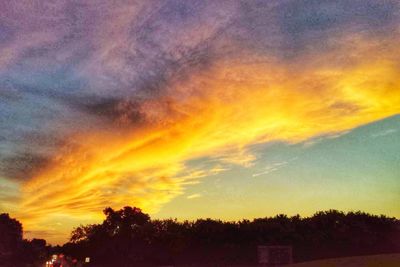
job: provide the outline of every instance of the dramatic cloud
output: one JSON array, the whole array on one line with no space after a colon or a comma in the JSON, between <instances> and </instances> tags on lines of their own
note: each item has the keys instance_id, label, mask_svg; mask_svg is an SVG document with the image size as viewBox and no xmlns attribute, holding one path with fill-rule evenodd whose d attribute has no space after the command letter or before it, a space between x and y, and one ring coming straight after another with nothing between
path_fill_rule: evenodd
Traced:
<instances>
[{"instance_id":1,"label":"dramatic cloud","mask_svg":"<svg viewBox=\"0 0 400 267\"><path fill-rule=\"evenodd\" d=\"M58 221L98 220L102 209L107 206L137 205L152 213L162 205L183 192L185 185L194 183L203 175L212 175L213 171L200 172L188 166L187 161L207 157L216 159L215 171L223 171L225 164L240 164L249 168L257 157L248 146L272 141L299 142L318 136L337 134L400 112L399 4L395 1L319 1L153 1L97 1L93 2L63 1L48 3L33 1L4 2L0 4L0 175L20 188L15 210L32 236L45 231L52 240L59 241L66 237L71 226L59 226Z\"/></svg>"}]
</instances>

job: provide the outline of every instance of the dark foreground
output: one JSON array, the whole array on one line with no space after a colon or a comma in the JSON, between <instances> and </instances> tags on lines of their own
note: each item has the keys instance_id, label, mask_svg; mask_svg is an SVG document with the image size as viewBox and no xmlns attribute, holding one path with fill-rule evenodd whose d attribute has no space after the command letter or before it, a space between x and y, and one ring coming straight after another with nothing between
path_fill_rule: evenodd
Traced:
<instances>
[{"instance_id":1,"label":"dark foreground","mask_svg":"<svg viewBox=\"0 0 400 267\"><path fill-rule=\"evenodd\" d=\"M225 222L220 220L204 219L180 222L175 220L152 220L149 215L134 207L126 207L116 211L110 208L104 210L105 218L102 223L77 227L72 233L70 241L62 246L51 246L41 239L25 240L22 236L22 225L16 220L11 218L6 214L0 214L0 266L44 266L53 254L63 254L78 263L83 263L88 256L91 262L87 266L201 266L256 266L258 261L257 249L261 246L291 246L293 262L302 262L332 258L400 253L400 221L395 218L373 215L361 212L351 212L345 213L334 210L319 212L310 217L278 215L274 217L270 217L232 222Z\"/></svg>"},{"instance_id":2,"label":"dark foreground","mask_svg":"<svg viewBox=\"0 0 400 267\"><path fill-rule=\"evenodd\" d=\"M288 265L288 267L337 267L335 266L342 267L400 267L400 254L386 254L384 255L374 255L366 256L350 257L330 259L306 262L297 264Z\"/></svg>"},{"instance_id":3,"label":"dark foreground","mask_svg":"<svg viewBox=\"0 0 400 267\"><path fill-rule=\"evenodd\" d=\"M328 259L312 261L295 264L287 265L281 265L287 267L400 267L400 253L398 254L389 254L377 255L363 256L349 257ZM250 267L263 266L258 264L248 265L230 265L206 264L208 265L200 264L187 264L183 265L172 265L167 267L208 267L212 266L229 267ZM71 267L68 265L62 265L66 267ZM89 265L94 267L96 265ZM75 264L70 266L76 266Z\"/></svg>"}]
</instances>

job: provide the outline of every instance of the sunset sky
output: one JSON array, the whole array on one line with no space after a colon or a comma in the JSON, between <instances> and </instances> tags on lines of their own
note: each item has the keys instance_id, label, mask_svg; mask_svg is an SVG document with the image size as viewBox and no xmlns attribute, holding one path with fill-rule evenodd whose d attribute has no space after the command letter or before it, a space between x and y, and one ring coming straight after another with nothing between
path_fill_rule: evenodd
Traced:
<instances>
[{"instance_id":1,"label":"sunset sky","mask_svg":"<svg viewBox=\"0 0 400 267\"><path fill-rule=\"evenodd\" d=\"M81 224L102 222L104 208L110 206L117 209L127 205L140 207L154 218L194 219L208 217L229 220L270 216L280 213L306 216L325 209L357 210L400 218L400 23L400 0L374 0L156 1L141 0L131 1L27 1L0 1L0 212L8 212L23 223L26 238L40 237L55 245L66 242L72 229Z\"/></svg>"}]
</instances>

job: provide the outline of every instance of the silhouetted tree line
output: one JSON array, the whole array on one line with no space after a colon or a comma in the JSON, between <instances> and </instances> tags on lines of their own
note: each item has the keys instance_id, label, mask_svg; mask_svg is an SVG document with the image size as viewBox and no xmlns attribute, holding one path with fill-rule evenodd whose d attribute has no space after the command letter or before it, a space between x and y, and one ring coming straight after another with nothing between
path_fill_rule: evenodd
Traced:
<instances>
[{"instance_id":1,"label":"silhouetted tree line","mask_svg":"<svg viewBox=\"0 0 400 267\"><path fill-rule=\"evenodd\" d=\"M345 213L334 210L319 212L310 217L304 218L297 216L289 217L285 215L234 222L206 219L180 222L171 219L163 220L151 220L150 216L142 212L139 208L126 207L116 211L110 208L103 210L106 217L103 223L77 227L73 231L69 242L60 247L49 247L44 240L36 239L30 241L22 239L22 224L5 214L0 214L0 266L34 266L38 263L43 263L51 253L62 253L82 260L86 257L91 257L91 266L145 266L202 264L206 265L245 264L257 263L256 249L258 245L292 245L294 258L296 262L322 258L400 252L400 221L394 218L372 215L361 212L353 212Z\"/></svg>"},{"instance_id":2,"label":"silhouetted tree line","mask_svg":"<svg viewBox=\"0 0 400 267\"><path fill-rule=\"evenodd\" d=\"M108 208L103 211L107 218L102 223L77 227L72 233L70 241L62 247L63 252L79 258L90 256L95 266L151 266L156 265L202 263L206 265L227 264L256 263L256 249L258 245L293 245L294 261L302 261L322 258L400 252L400 221L394 218L389 218L385 216L376 216L361 212L350 212L346 214L340 211L332 210L316 213L312 217L304 218L297 216L289 217L285 215L235 222L224 222L219 220L205 219L180 222L171 219L165 220L151 220L149 215L144 213L139 208L126 207L118 211Z\"/></svg>"},{"instance_id":3,"label":"silhouetted tree line","mask_svg":"<svg viewBox=\"0 0 400 267\"><path fill-rule=\"evenodd\" d=\"M12 218L7 214L0 214L0 266L4 267L9 266L15 267L22 266L43 266L43 264L47 259L51 249L44 239L35 239L29 240L23 239L23 231L22 224L17 220Z\"/></svg>"}]
</instances>

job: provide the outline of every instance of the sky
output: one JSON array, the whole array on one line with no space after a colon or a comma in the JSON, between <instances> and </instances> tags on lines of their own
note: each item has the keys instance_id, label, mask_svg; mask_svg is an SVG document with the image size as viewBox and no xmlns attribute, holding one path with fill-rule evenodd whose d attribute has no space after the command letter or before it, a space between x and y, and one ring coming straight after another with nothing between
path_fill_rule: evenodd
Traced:
<instances>
[{"instance_id":1,"label":"sky","mask_svg":"<svg viewBox=\"0 0 400 267\"><path fill-rule=\"evenodd\" d=\"M169 1L66 1L21 1L0 2L0 212L8 212L23 223L26 238L42 237L53 244L61 244L67 241L72 229L81 224L98 223L103 220L102 210L106 207L117 209L127 205L140 207L154 218L176 218L180 220L211 217L226 220L272 216L280 213L307 216L319 210L338 209L345 211L358 210L400 218L400 150L400 0L371 0Z\"/></svg>"}]
</instances>

